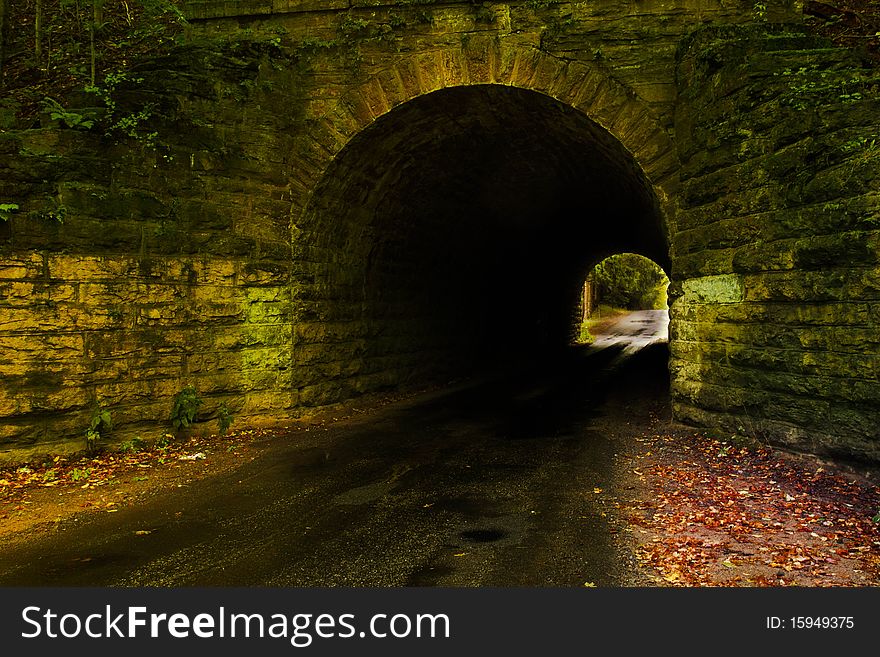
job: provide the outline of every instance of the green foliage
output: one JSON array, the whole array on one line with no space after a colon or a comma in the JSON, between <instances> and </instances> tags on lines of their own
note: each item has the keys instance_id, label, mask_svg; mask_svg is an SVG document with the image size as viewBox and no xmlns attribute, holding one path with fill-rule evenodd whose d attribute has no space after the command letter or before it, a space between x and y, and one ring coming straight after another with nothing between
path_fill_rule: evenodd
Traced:
<instances>
[{"instance_id":1,"label":"green foliage","mask_svg":"<svg viewBox=\"0 0 880 657\"><path fill-rule=\"evenodd\" d=\"M112 423L110 411L104 409L99 406L95 410L91 418L89 426L85 433L87 450L92 453L95 449L98 441L108 432L112 430Z\"/></svg>"},{"instance_id":2,"label":"green foliage","mask_svg":"<svg viewBox=\"0 0 880 657\"><path fill-rule=\"evenodd\" d=\"M63 223L68 211L66 206L52 196L46 199L44 207L38 214L39 217L46 220L59 223Z\"/></svg>"},{"instance_id":3,"label":"green foliage","mask_svg":"<svg viewBox=\"0 0 880 657\"><path fill-rule=\"evenodd\" d=\"M148 104L132 112L122 110L119 105L118 94L121 85L136 85L143 82L143 78L137 77L131 77L126 71L107 72L101 85L86 85L85 91L95 95L102 101L107 110L109 119L105 129L105 136L125 136L153 147L158 136L157 131L149 131L144 127L152 116L154 105Z\"/></svg>"},{"instance_id":4,"label":"green foliage","mask_svg":"<svg viewBox=\"0 0 880 657\"><path fill-rule=\"evenodd\" d=\"M434 15L431 11L427 10L418 10L415 15L417 22L422 24L431 25L434 23Z\"/></svg>"},{"instance_id":5,"label":"green foliage","mask_svg":"<svg viewBox=\"0 0 880 657\"><path fill-rule=\"evenodd\" d=\"M146 442L140 438L138 437L131 440L123 442L120 446L119 450L124 453L136 453L142 451L146 446Z\"/></svg>"},{"instance_id":6,"label":"green foliage","mask_svg":"<svg viewBox=\"0 0 880 657\"><path fill-rule=\"evenodd\" d=\"M88 479L91 474L94 470L91 468L74 468L71 473L71 481L76 482L83 480Z\"/></svg>"},{"instance_id":7,"label":"green foliage","mask_svg":"<svg viewBox=\"0 0 880 657\"><path fill-rule=\"evenodd\" d=\"M222 435L226 433L231 425L234 419L226 403L225 402L220 405L218 412L218 419L219 433Z\"/></svg>"},{"instance_id":8,"label":"green foliage","mask_svg":"<svg viewBox=\"0 0 880 657\"><path fill-rule=\"evenodd\" d=\"M142 124L152 116L152 107L148 106L136 112L121 117L109 129L110 132L117 130L128 137L145 142L149 145L154 146L158 133L154 131L150 132L143 131Z\"/></svg>"},{"instance_id":9,"label":"green foliage","mask_svg":"<svg viewBox=\"0 0 880 657\"><path fill-rule=\"evenodd\" d=\"M766 22L767 18L766 14L767 10L767 5L765 0L756 0L753 4L753 19L757 22Z\"/></svg>"},{"instance_id":10,"label":"green foliage","mask_svg":"<svg viewBox=\"0 0 880 657\"><path fill-rule=\"evenodd\" d=\"M308 37L299 42L297 49L302 55L312 56L321 51L336 51L343 61L351 70L356 71L364 59L360 47L365 44L382 42L390 44L395 50L399 50L400 37L397 32L407 27L407 20L401 15L393 12L389 13L387 21L379 22L368 20L352 11L343 14L337 26L337 37L331 40ZM417 10L416 21L428 23L433 22L433 16ZM399 4L430 4L418 2L403 2Z\"/></svg>"},{"instance_id":11,"label":"green foliage","mask_svg":"<svg viewBox=\"0 0 880 657\"><path fill-rule=\"evenodd\" d=\"M91 129L95 123L95 118L86 114L78 112L74 110L68 110L55 100L47 96L42 102L42 108L49 116L51 120L59 120L69 128L85 130Z\"/></svg>"},{"instance_id":12,"label":"green foliage","mask_svg":"<svg viewBox=\"0 0 880 657\"><path fill-rule=\"evenodd\" d=\"M866 137L856 137L845 142L840 145L840 150L845 153L850 154L863 152L871 153L875 152L880 146L875 139L870 139Z\"/></svg>"},{"instance_id":13,"label":"green foliage","mask_svg":"<svg viewBox=\"0 0 880 657\"><path fill-rule=\"evenodd\" d=\"M10 11L6 29L5 56L2 65L5 83L3 105L13 102L19 105L14 118L20 126L30 126L45 109L44 97L48 95L65 107L69 104L68 98L82 90L84 83L99 84L103 72L124 68L146 57L167 54L172 43L185 36L187 22L182 11L186 0L125 0L121 2L110 2L106 0L63 0L42 3L41 19L38 26L34 2L11 2L4 0ZM67 116L56 117L71 128L88 129L75 119L79 111L65 110ZM9 121L0 107L0 125ZM92 121L92 117L84 116L83 121Z\"/></svg>"},{"instance_id":14,"label":"green foliage","mask_svg":"<svg viewBox=\"0 0 880 657\"><path fill-rule=\"evenodd\" d=\"M308 37L299 42L298 50L302 53L308 55L312 55L324 50L329 50L336 47L339 44L334 40L319 39L311 37Z\"/></svg>"},{"instance_id":15,"label":"green foliage","mask_svg":"<svg viewBox=\"0 0 880 657\"><path fill-rule=\"evenodd\" d=\"M666 305L666 288L669 282L664 272L653 261L635 254L625 253L611 256L598 264L592 271L597 290L597 296L602 302L613 306L632 310L662 308Z\"/></svg>"},{"instance_id":16,"label":"green foliage","mask_svg":"<svg viewBox=\"0 0 880 657\"><path fill-rule=\"evenodd\" d=\"M13 213L19 211L19 205L15 203L0 203L0 220L4 221L8 221Z\"/></svg>"},{"instance_id":17,"label":"green foliage","mask_svg":"<svg viewBox=\"0 0 880 657\"><path fill-rule=\"evenodd\" d=\"M27 216L50 221L56 221L60 224L64 224L64 219L67 215L67 207L59 203L57 199L49 196L43 206L43 209L39 211L29 212ZM0 221L9 221L14 213L19 211L18 203L0 203Z\"/></svg>"},{"instance_id":18,"label":"green foliage","mask_svg":"<svg viewBox=\"0 0 880 657\"><path fill-rule=\"evenodd\" d=\"M138 0L138 2L143 8L146 15L152 17L169 16L176 22L182 25L186 25L187 21L184 15L180 10L175 3L168 0Z\"/></svg>"},{"instance_id":19,"label":"green foliage","mask_svg":"<svg viewBox=\"0 0 880 657\"><path fill-rule=\"evenodd\" d=\"M389 25L391 29L400 29L405 28L407 24L405 19L401 16L393 12L389 14Z\"/></svg>"},{"instance_id":20,"label":"green foliage","mask_svg":"<svg viewBox=\"0 0 880 657\"><path fill-rule=\"evenodd\" d=\"M594 341L594 337L590 330L589 322L585 321L581 323L578 335L576 341L579 344L590 344Z\"/></svg>"},{"instance_id":21,"label":"green foliage","mask_svg":"<svg viewBox=\"0 0 880 657\"><path fill-rule=\"evenodd\" d=\"M350 13L346 13L343 17L338 29L342 35L346 37L353 38L366 35L371 24L365 19L357 17Z\"/></svg>"},{"instance_id":22,"label":"green foliage","mask_svg":"<svg viewBox=\"0 0 880 657\"><path fill-rule=\"evenodd\" d=\"M859 102L865 99L866 85L865 80L856 75L841 79L836 72L822 71L817 71L817 67L813 65L796 69L787 68L780 72L773 75L791 78L788 91L780 96L780 104L800 111L821 105L836 102L844 104L850 104Z\"/></svg>"},{"instance_id":23,"label":"green foliage","mask_svg":"<svg viewBox=\"0 0 880 657\"><path fill-rule=\"evenodd\" d=\"M371 40L371 24L364 19L356 17L350 12L344 15L338 27L338 41L342 48L343 56L348 66L354 69L358 68L363 60L359 44Z\"/></svg>"},{"instance_id":24,"label":"green foliage","mask_svg":"<svg viewBox=\"0 0 880 657\"><path fill-rule=\"evenodd\" d=\"M198 410L203 402L196 389L191 383L182 389L175 397L171 414L171 419L173 427L177 430L186 430L193 424L197 417Z\"/></svg>"},{"instance_id":25,"label":"green foliage","mask_svg":"<svg viewBox=\"0 0 880 657\"><path fill-rule=\"evenodd\" d=\"M880 159L880 144L877 139L864 137L857 137L846 142L840 145L840 150L846 155L847 159L844 170L845 174L845 180L849 180L853 176L865 167L871 168L877 166L877 160Z\"/></svg>"}]
</instances>

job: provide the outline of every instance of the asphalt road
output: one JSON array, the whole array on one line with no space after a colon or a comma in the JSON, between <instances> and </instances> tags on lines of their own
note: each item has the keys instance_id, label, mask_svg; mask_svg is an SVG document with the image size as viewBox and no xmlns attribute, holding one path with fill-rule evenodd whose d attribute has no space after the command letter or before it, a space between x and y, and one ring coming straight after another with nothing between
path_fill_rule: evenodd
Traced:
<instances>
[{"instance_id":1,"label":"asphalt road","mask_svg":"<svg viewBox=\"0 0 880 657\"><path fill-rule=\"evenodd\" d=\"M422 586L583 586L586 581L601 586L634 585L630 559L619 544L620 528L593 492L621 485L614 475L628 439L646 423L649 410L664 405L666 390L665 312L653 311L624 316L595 347L574 349L554 361L513 376L413 398L343 424L296 432L240 467L119 511L66 523L41 540L0 550L0 585L179 586Z\"/></svg>"},{"instance_id":2,"label":"asphalt road","mask_svg":"<svg viewBox=\"0 0 880 657\"><path fill-rule=\"evenodd\" d=\"M668 310L646 310L633 312L623 316L601 335L597 336L593 343L593 348L621 347L626 354L631 354L658 343L664 343L668 341Z\"/></svg>"}]
</instances>

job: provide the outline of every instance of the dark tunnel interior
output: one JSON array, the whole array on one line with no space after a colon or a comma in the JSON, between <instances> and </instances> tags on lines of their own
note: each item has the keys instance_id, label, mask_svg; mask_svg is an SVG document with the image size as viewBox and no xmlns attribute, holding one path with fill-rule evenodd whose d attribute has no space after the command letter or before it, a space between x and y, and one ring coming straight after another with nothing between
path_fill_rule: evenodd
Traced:
<instances>
[{"instance_id":1,"label":"dark tunnel interior","mask_svg":"<svg viewBox=\"0 0 880 657\"><path fill-rule=\"evenodd\" d=\"M414 376L461 373L479 365L536 358L570 343L583 279L594 264L611 254L626 251L646 255L668 270L668 245L653 190L633 158L619 141L580 112L542 94L495 84L439 90L398 106L361 132L339 153L313 195L309 208L293 231L294 259L306 267L304 282L296 291L302 321L319 321L345 327L336 342L324 341L328 360L338 357L359 363L356 375L395 385Z\"/></svg>"}]
</instances>

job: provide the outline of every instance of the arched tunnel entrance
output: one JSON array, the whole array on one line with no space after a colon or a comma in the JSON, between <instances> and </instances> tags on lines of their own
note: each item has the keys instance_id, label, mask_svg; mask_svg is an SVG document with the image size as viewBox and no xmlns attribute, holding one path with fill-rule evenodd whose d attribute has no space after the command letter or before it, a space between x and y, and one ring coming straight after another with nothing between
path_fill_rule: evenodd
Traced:
<instances>
[{"instance_id":1,"label":"arched tunnel entrance","mask_svg":"<svg viewBox=\"0 0 880 657\"><path fill-rule=\"evenodd\" d=\"M538 92L497 85L473 85L435 91L399 105L356 135L329 166L292 234L294 261L303 267L293 294L295 304L294 383L303 405L332 402L362 392L413 381L469 373L476 367L532 361L569 345L579 320L578 311L584 278L593 265L610 254L624 251L644 254L667 268L668 252L664 225L652 187L625 145L581 112Z\"/></svg>"},{"instance_id":2,"label":"arched tunnel entrance","mask_svg":"<svg viewBox=\"0 0 880 657\"><path fill-rule=\"evenodd\" d=\"M597 334L604 335L606 328L616 324L621 315L637 313L650 324L644 331L650 339L660 338L664 341L668 340L668 289L670 282L667 274L656 262L638 254L620 253L607 257L594 266L584 280L579 316L580 320L579 330L572 340L572 344L592 344ZM631 321L639 321L634 316Z\"/></svg>"}]
</instances>

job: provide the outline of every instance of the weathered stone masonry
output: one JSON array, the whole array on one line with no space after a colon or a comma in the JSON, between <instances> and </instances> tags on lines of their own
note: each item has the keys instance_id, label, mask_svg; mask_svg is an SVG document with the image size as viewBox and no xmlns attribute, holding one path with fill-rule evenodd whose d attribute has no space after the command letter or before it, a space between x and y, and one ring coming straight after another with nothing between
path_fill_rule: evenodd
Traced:
<instances>
[{"instance_id":1,"label":"weathered stone masonry","mask_svg":"<svg viewBox=\"0 0 880 657\"><path fill-rule=\"evenodd\" d=\"M878 459L877 236L876 79L854 57L799 34L795 4L780 3L765 17L786 26L752 25L752 3L711 2L470 3L330 2L310 3L192 3L193 43L138 68L139 83L124 90L131 106L155 105L160 138L157 149L52 126L0 134L0 200L18 202L22 209L0 227L0 350L0 446L7 459L83 448L83 432L96 405L110 409L116 426L110 441L152 436L167 419L175 392L192 382L206 400L200 419L210 422L224 402L240 420L273 422L365 392L455 373L478 357L543 350L564 339L580 282L592 264L614 251L637 251L671 267L674 289L671 366L675 411L679 418L813 449ZM522 317L508 316L525 298Z\"/></svg>"},{"instance_id":2,"label":"weathered stone masonry","mask_svg":"<svg viewBox=\"0 0 880 657\"><path fill-rule=\"evenodd\" d=\"M673 248L678 293L672 329L674 408L679 419L725 426L728 430L756 434L802 449L877 459L880 434L880 266L880 149L880 76L847 52L826 47L797 33L718 29L700 31L683 46L679 70L680 102L676 120L682 179Z\"/></svg>"}]
</instances>

